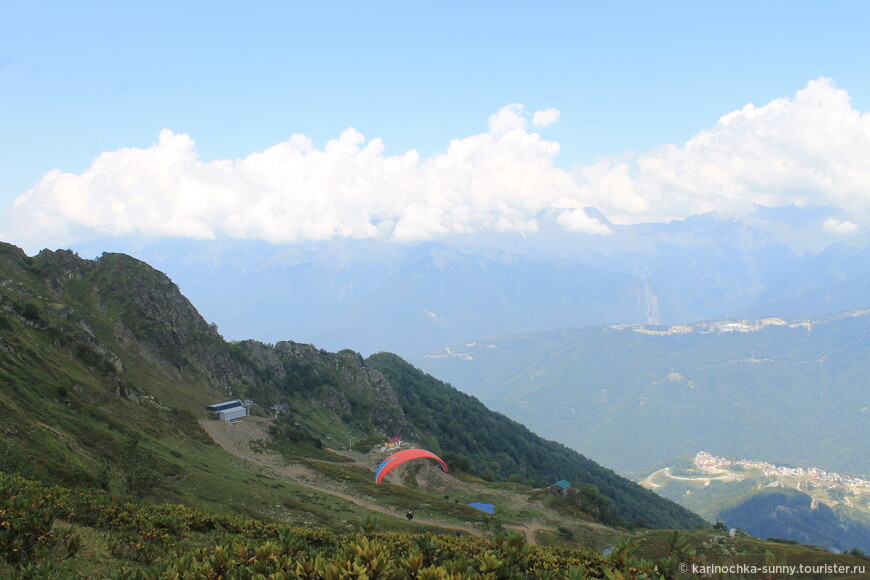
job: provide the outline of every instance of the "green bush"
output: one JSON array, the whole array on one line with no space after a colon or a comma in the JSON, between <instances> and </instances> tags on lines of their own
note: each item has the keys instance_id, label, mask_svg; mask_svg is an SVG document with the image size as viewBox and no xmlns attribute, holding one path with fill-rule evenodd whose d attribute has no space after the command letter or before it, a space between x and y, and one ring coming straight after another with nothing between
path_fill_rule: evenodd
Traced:
<instances>
[{"instance_id":1,"label":"green bush","mask_svg":"<svg viewBox=\"0 0 870 580\"><path fill-rule=\"evenodd\" d=\"M65 548L66 556L73 556L78 549L79 543L78 537L68 528L54 530L55 511L49 496L44 494L39 486L20 478L10 477L0 480L0 553L6 563L39 563L54 557Z\"/></svg>"}]
</instances>

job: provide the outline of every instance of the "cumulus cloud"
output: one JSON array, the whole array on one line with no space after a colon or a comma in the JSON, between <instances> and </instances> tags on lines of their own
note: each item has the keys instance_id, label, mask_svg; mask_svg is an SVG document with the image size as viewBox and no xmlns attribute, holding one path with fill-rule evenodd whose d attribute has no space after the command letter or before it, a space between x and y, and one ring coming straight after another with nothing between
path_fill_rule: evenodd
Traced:
<instances>
[{"instance_id":1,"label":"cumulus cloud","mask_svg":"<svg viewBox=\"0 0 870 580\"><path fill-rule=\"evenodd\" d=\"M490 132L495 135L499 135L511 131L520 130L524 130L526 125L526 120L523 114L523 105L519 104L511 104L504 107L497 113L490 116L488 122Z\"/></svg>"},{"instance_id":2,"label":"cumulus cloud","mask_svg":"<svg viewBox=\"0 0 870 580\"><path fill-rule=\"evenodd\" d=\"M714 210L735 216L752 211L755 205L828 204L845 209L844 219L818 224L825 231L847 235L870 225L870 115L853 110L848 93L823 77L810 83L791 98L780 98L762 106L749 105L723 116L712 128L699 132L683 145L665 145L641 154L629 154L564 171L554 164L561 146L530 129L559 121L559 111L552 109L528 113L521 104L510 104L488 118L488 131L452 141L444 152L423 160L415 150L389 157L380 139L369 140L351 128L319 149L303 134L240 159L201 161L192 137L163 129L156 143L146 148L127 148L103 153L81 174L50 171L10 208L15 228L2 237L23 245L66 243L84 235L256 238L278 243L337 238L377 238L406 242L485 230L531 232L539 227L534 217L545 208L560 208L556 222L567 230L606 235L611 230L579 208L596 206L614 223L665 221Z\"/></svg>"},{"instance_id":3,"label":"cumulus cloud","mask_svg":"<svg viewBox=\"0 0 870 580\"><path fill-rule=\"evenodd\" d=\"M827 218L822 224L825 231L836 234L852 234L856 232L860 229L858 224L848 221L843 221L832 218Z\"/></svg>"},{"instance_id":4,"label":"cumulus cloud","mask_svg":"<svg viewBox=\"0 0 870 580\"><path fill-rule=\"evenodd\" d=\"M575 197L578 187L568 172L554 166L560 145L528 130L523 105L511 104L489 118L489 132L451 141L445 153L423 160L416 151L387 157L380 139L369 140L350 128L318 150L307 136L297 135L266 150L235 160L201 161L192 137L165 129L152 147L124 149L103 153L80 175L51 170L33 188L16 200L12 211L16 224L14 239L45 239L49 231L60 241L85 231L101 235L139 235L205 238L226 237L263 239L278 243L346 237L411 241L482 230L533 231L537 211Z\"/></svg>"},{"instance_id":5,"label":"cumulus cloud","mask_svg":"<svg viewBox=\"0 0 870 580\"><path fill-rule=\"evenodd\" d=\"M847 92L834 86L830 79L822 78L811 82L792 98L779 98L759 108L751 104L723 116L714 127L697 134L682 146L666 145L646 153L576 168L573 173L582 190L581 197L617 223L670 220L713 210L735 215L750 212L755 204L770 206L828 204L843 208L866 226L870 207L870 115L854 110Z\"/></svg>"},{"instance_id":6,"label":"cumulus cloud","mask_svg":"<svg viewBox=\"0 0 870 580\"><path fill-rule=\"evenodd\" d=\"M535 112L533 116L532 123L534 126L545 127L550 125L560 120L560 111L551 107L550 109Z\"/></svg>"},{"instance_id":7,"label":"cumulus cloud","mask_svg":"<svg viewBox=\"0 0 870 580\"><path fill-rule=\"evenodd\" d=\"M557 223L568 230L600 235L608 235L614 232L608 225L600 223L597 219L588 216L584 209L579 208L577 209L565 210L559 213L556 219Z\"/></svg>"}]
</instances>

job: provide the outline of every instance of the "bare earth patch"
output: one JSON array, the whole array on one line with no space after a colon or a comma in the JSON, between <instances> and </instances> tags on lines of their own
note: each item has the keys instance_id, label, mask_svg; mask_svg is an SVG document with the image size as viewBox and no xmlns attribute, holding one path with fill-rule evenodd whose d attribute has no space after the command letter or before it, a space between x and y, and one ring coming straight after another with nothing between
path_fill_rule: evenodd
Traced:
<instances>
[{"instance_id":1,"label":"bare earth patch","mask_svg":"<svg viewBox=\"0 0 870 580\"><path fill-rule=\"evenodd\" d=\"M200 424L216 443L231 454L255 465L267 468L278 480L287 481L327 494L337 497L373 512L404 521L404 512L395 511L377 504L364 497L351 494L339 488L337 484L307 466L297 463L288 463L283 457L267 450L264 445L269 439L268 429L273 420L266 418L250 416L235 424L211 419L202 420ZM434 466L426 466L418 472L417 477L422 488L434 493L443 493L457 488L476 489L472 485L450 477ZM510 524L505 527L520 531L525 535L529 544L537 544L536 533L543 530L553 530L553 526L544 525L540 522L534 521L523 524ZM482 536L483 532L477 527L446 523L424 518L418 515L413 522L445 529L460 530L476 536ZM379 460L373 460L371 454L355 452L338 452L350 458L357 464L373 469ZM529 497L502 491L503 495L516 505L529 502ZM587 527L609 530L606 526L593 522L584 522ZM396 482L401 480L400 470L396 470Z\"/></svg>"},{"instance_id":2,"label":"bare earth patch","mask_svg":"<svg viewBox=\"0 0 870 580\"><path fill-rule=\"evenodd\" d=\"M273 420L260 417L248 417L237 423L232 423L211 419L199 421L202 427L218 445L230 453L253 464L268 468L278 480L291 481L302 486L335 496L371 511L398 519L404 519L404 513L400 513L335 488L334 484L313 470L301 464L288 463L280 456L263 449L261 443L269 440L268 428ZM478 536L483 535L480 530L471 526L453 525L424 518L416 517L414 522L446 529L460 530ZM355 457L358 462L362 461Z\"/></svg>"}]
</instances>

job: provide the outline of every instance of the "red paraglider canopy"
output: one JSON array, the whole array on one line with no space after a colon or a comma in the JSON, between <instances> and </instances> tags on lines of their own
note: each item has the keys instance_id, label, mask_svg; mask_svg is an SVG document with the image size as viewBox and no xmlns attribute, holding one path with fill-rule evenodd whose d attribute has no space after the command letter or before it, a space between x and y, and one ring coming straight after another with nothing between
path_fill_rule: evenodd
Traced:
<instances>
[{"instance_id":1,"label":"red paraglider canopy","mask_svg":"<svg viewBox=\"0 0 870 580\"><path fill-rule=\"evenodd\" d=\"M433 453L422 449L407 449L392 454L379 464L375 474L375 483L380 484L385 476L397 466L410 460L420 458L431 458L437 460L445 472L448 472L448 467L442 459Z\"/></svg>"}]
</instances>

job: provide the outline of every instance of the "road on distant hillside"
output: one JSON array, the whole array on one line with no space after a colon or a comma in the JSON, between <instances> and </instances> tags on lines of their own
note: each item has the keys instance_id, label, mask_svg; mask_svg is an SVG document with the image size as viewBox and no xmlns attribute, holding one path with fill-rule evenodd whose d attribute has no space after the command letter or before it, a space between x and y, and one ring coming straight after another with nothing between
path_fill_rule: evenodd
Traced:
<instances>
[{"instance_id":1,"label":"road on distant hillside","mask_svg":"<svg viewBox=\"0 0 870 580\"><path fill-rule=\"evenodd\" d=\"M663 486L657 484L652 481L654 477L663 472L667 472L669 475L669 468L664 468L656 471L651 474L647 477L647 483L650 487L659 488Z\"/></svg>"},{"instance_id":2,"label":"road on distant hillside","mask_svg":"<svg viewBox=\"0 0 870 580\"><path fill-rule=\"evenodd\" d=\"M646 480L647 485L654 488L661 488L662 486L653 482L653 478L660 474L664 474L665 477L672 479L684 481L693 481L704 482L706 485L715 480L726 481L736 481L740 479L737 475L727 473L723 475L712 477L685 477L672 475L669 467L665 467L654 472L647 477Z\"/></svg>"}]
</instances>

